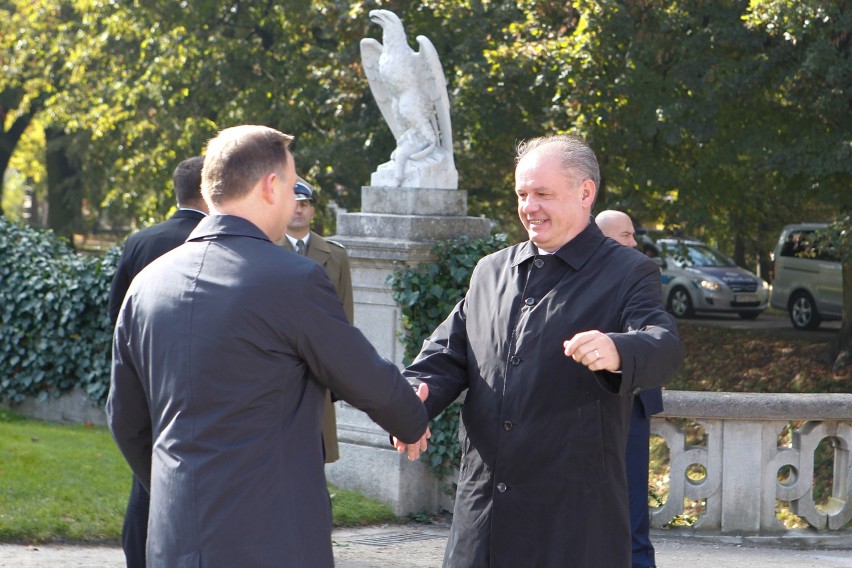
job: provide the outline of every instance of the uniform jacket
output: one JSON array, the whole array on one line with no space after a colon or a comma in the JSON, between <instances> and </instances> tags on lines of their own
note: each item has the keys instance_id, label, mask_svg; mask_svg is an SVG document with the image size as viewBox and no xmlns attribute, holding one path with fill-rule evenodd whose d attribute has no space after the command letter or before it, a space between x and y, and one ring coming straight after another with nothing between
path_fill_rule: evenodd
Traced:
<instances>
[{"instance_id":1,"label":"uniform jacket","mask_svg":"<svg viewBox=\"0 0 852 568\"><path fill-rule=\"evenodd\" d=\"M332 567L331 509L324 473L320 432L324 395L328 387L398 438L410 443L419 439L428 424L425 409L393 364L383 360L359 330L349 324L326 273L315 263L271 243L255 225L237 216L219 215L204 218L185 244L155 260L133 280L119 316L114 338L112 380L106 409L109 426L123 455L151 495L147 557L149 566L188 567Z\"/></svg>"},{"instance_id":2,"label":"uniform jacket","mask_svg":"<svg viewBox=\"0 0 852 568\"><path fill-rule=\"evenodd\" d=\"M354 322L353 294L350 265L348 255L345 248L341 245L333 241L328 240L310 230L310 237L307 244L306 256L321 265L325 270L343 304L345 312L350 322ZM280 243L290 250L294 250L289 240L285 237Z\"/></svg>"},{"instance_id":3,"label":"uniform jacket","mask_svg":"<svg viewBox=\"0 0 852 568\"><path fill-rule=\"evenodd\" d=\"M311 230L305 255L323 267L332 283L338 296L342 302L344 310L350 323L354 323L354 309L351 273L348 256L344 247L336 242L327 240ZM337 434L336 414L331 398L331 394L327 392L323 420L323 438L325 462L330 463L339 460L339 448ZM281 243L289 249L294 250L290 241L286 236Z\"/></svg>"},{"instance_id":4,"label":"uniform jacket","mask_svg":"<svg viewBox=\"0 0 852 568\"><path fill-rule=\"evenodd\" d=\"M109 297L109 312L111 323L115 324L123 299L132 279L149 263L163 254L183 243L199 222L205 215L201 212L189 209L179 209L167 220L134 233L127 239L112 282Z\"/></svg>"},{"instance_id":5,"label":"uniform jacket","mask_svg":"<svg viewBox=\"0 0 852 568\"><path fill-rule=\"evenodd\" d=\"M593 223L553 255L539 256L530 242L513 246L481 259L474 271L467 295L425 343L417 359L403 374L428 383L431 391L426 404L432 418L466 390L460 425L462 456L454 513L444 566L469 568L482 567L629 568L631 543L624 455L634 389L658 386L674 373L683 356L674 321L661 304L659 267L641 253L605 238ZM622 373L594 373L564 355L562 342L588 329L606 332L613 340L622 358Z\"/></svg>"}]
</instances>

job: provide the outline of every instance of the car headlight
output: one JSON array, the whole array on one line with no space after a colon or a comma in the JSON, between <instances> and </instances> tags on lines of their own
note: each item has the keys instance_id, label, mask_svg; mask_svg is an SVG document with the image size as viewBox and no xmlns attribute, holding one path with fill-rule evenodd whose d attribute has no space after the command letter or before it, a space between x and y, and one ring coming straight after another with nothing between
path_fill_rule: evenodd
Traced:
<instances>
[{"instance_id":1,"label":"car headlight","mask_svg":"<svg viewBox=\"0 0 852 568\"><path fill-rule=\"evenodd\" d=\"M769 283L765 280L761 279L760 282L761 282L761 286L763 290L770 290L771 287Z\"/></svg>"},{"instance_id":2,"label":"car headlight","mask_svg":"<svg viewBox=\"0 0 852 568\"><path fill-rule=\"evenodd\" d=\"M698 281L699 286L707 290L715 291L721 289L722 285L714 281L708 280L707 279Z\"/></svg>"}]
</instances>

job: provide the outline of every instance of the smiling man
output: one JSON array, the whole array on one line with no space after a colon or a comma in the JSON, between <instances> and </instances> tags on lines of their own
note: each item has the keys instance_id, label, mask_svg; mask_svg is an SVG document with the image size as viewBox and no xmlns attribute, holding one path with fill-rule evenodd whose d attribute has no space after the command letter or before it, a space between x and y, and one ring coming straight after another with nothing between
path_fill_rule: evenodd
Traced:
<instances>
[{"instance_id":1,"label":"smiling man","mask_svg":"<svg viewBox=\"0 0 852 568\"><path fill-rule=\"evenodd\" d=\"M451 531L443 563L447 567L519 566L593 568L630 566L631 543L625 463L625 450L633 391L662 384L674 373L684 356L674 323L661 304L659 268L648 258L605 237L589 216L600 182L598 162L585 141L569 135L530 139L519 146L515 176L519 216L530 240L482 258L475 269L466 296L425 342L419 357L403 372L410 380L428 383L430 395L425 402L430 417L436 416L465 391L461 422L462 458Z\"/></svg>"}]
</instances>

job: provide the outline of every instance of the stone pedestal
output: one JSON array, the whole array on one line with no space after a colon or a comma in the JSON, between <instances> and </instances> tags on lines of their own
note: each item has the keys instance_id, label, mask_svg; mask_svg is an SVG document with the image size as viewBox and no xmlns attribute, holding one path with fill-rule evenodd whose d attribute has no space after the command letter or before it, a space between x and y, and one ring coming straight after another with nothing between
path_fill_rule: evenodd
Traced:
<instances>
[{"instance_id":1,"label":"stone pedestal","mask_svg":"<svg viewBox=\"0 0 852 568\"><path fill-rule=\"evenodd\" d=\"M374 345L379 353L402 368L404 349L400 339L400 312L393 300L388 278L398 264L415 265L434 260L431 251L436 242L450 240L463 235L473 238L486 238L490 233L491 225L488 219L467 216L467 192L463 190L378 187L362 187L362 211L358 213L341 213L337 220L338 234L331 238L346 247L351 263L356 325ZM363 413L338 401L338 429L341 457L339 461L326 467L328 480L338 486L359 491L388 504L399 515L450 507L448 499L423 463L411 463L389 445L388 436Z\"/></svg>"}]
</instances>

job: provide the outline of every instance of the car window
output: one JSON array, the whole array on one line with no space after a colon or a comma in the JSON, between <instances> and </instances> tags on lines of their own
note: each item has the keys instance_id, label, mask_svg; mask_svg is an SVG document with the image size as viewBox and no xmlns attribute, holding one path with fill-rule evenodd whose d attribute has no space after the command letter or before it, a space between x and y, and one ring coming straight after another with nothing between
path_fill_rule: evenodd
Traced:
<instances>
[{"instance_id":1,"label":"car window","mask_svg":"<svg viewBox=\"0 0 852 568\"><path fill-rule=\"evenodd\" d=\"M706 245L700 244L684 243L671 244L667 243L663 245L667 255L680 267L733 267L737 265L730 259L714 249Z\"/></svg>"},{"instance_id":2,"label":"car window","mask_svg":"<svg viewBox=\"0 0 852 568\"><path fill-rule=\"evenodd\" d=\"M790 257L808 258L822 260L837 260L834 247L826 243L812 230L800 230L796 231L791 231L785 240L780 251L781 256Z\"/></svg>"}]
</instances>

